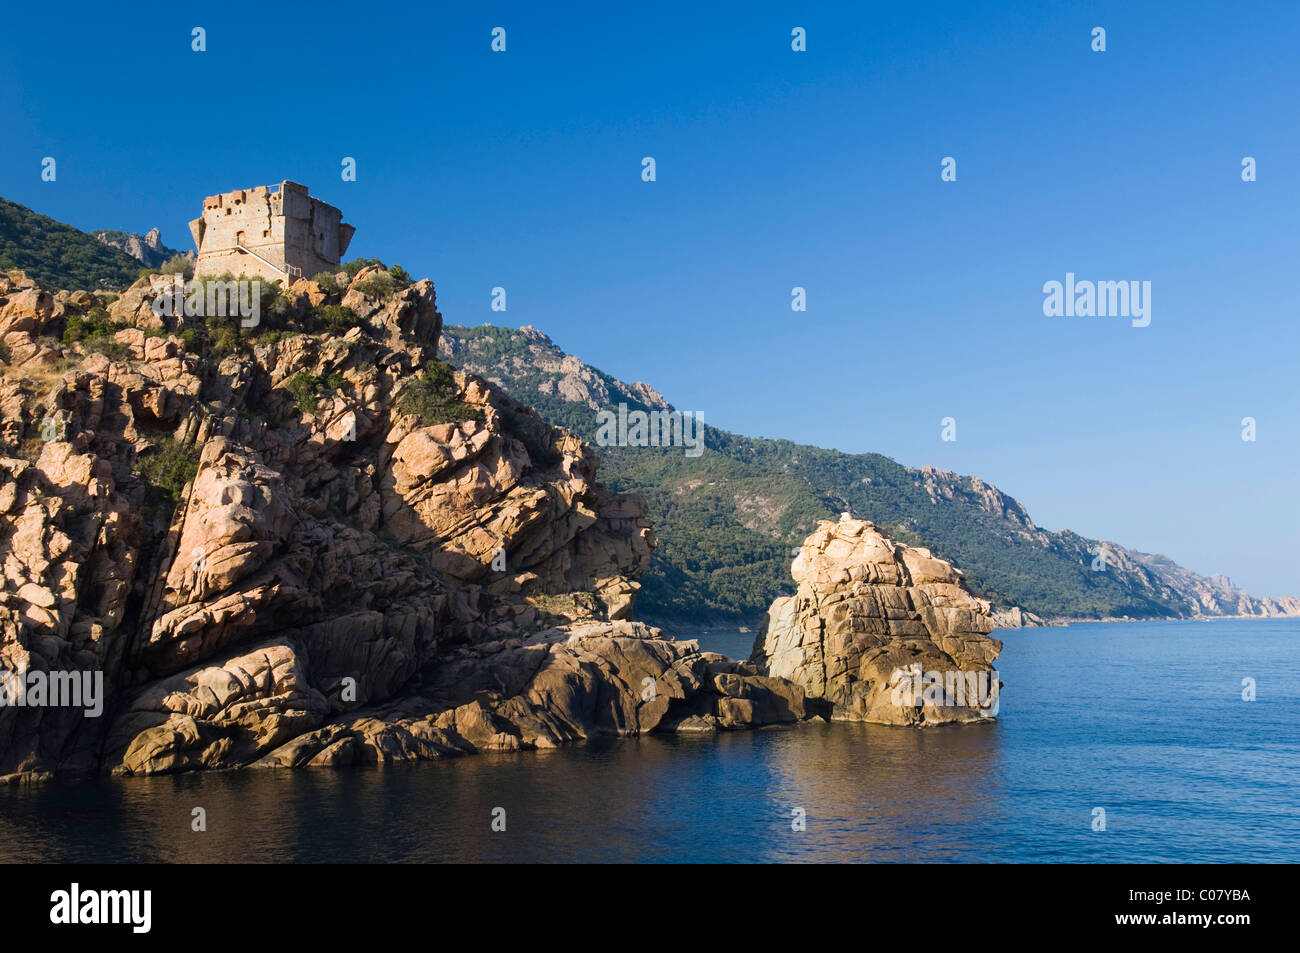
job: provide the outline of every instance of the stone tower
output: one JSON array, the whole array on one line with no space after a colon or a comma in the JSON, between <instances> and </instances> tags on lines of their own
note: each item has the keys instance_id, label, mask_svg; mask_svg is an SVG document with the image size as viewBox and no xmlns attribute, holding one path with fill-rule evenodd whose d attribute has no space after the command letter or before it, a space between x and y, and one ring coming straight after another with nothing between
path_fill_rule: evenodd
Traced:
<instances>
[{"instance_id":1,"label":"stone tower","mask_svg":"<svg viewBox=\"0 0 1300 953\"><path fill-rule=\"evenodd\" d=\"M287 284L298 278L309 278L322 271L336 271L356 229L342 222L341 210L309 195L307 187L287 180L276 186L263 186L206 197L202 216L189 224L198 253L195 268L195 277L225 274L259 276L267 280L283 280Z\"/></svg>"}]
</instances>

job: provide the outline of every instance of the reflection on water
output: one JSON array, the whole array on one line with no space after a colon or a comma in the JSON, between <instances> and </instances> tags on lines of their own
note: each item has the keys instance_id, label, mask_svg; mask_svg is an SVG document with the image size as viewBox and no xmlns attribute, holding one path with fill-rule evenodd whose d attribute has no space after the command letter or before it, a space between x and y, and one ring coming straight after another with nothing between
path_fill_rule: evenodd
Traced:
<instances>
[{"instance_id":1,"label":"reflection on water","mask_svg":"<svg viewBox=\"0 0 1300 953\"><path fill-rule=\"evenodd\" d=\"M7 861L135 860L244 862L319 861L702 861L947 859L965 856L981 847L961 833L972 816L986 815L998 801L997 725L919 733L882 727L816 724L799 728L684 738L660 737L614 741L527 755L487 755L437 763L348 771L257 771L160 777L0 793L0 857ZM191 832L191 809L206 809L207 832ZM491 810L506 808L507 831L491 831ZM806 812L806 831L792 831L795 807ZM918 771L918 764L943 767L940 772Z\"/></svg>"},{"instance_id":2,"label":"reflection on water","mask_svg":"<svg viewBox=\"0 0 1300 953\"><path fill-rule=\"evenodd\" d=\"M0 861L326 862L525 861L1279 861L1300 859L1300 717L1300 661L1295 650L1300 624L1289 622L1086 626L999 633L1008 643L999 665L1006 684L998 723L926 730L823 723L761 731L607 741L536 753L482 755L440 762L340 771L251 771L0 789ZM1260 700L1242 702L1239 684L1244 674L1259 680ZM206 809L207 832L191 831L191 810ZM1106 808L1108 830L1093 832L1091 811ZM490 829L495 806L506 809L506 832ZM806 812L806 831L791 830L796 807Z\"/></svg>"}]
</instances>

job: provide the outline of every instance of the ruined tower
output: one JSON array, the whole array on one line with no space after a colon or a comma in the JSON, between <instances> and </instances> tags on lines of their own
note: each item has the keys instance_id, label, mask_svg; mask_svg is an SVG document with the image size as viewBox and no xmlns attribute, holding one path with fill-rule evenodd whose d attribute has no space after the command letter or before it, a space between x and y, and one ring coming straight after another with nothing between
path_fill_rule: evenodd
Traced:
<instances>
[{"instance_id":1,"label":"ruined tower","mask_svg":"<svg viewBox=\"0 0 1300 953\"><path fill-rule=\"evenodd\" d=\"M303 277L309 278L322 271L336 271L356 229L342 222L341 210L310 196L305 186L286 180L278 186L263 186L206 197L202 216L189 224L198 252L195 268L195 276L246 275L288 282Z\"/></svg>"}]
</instances>

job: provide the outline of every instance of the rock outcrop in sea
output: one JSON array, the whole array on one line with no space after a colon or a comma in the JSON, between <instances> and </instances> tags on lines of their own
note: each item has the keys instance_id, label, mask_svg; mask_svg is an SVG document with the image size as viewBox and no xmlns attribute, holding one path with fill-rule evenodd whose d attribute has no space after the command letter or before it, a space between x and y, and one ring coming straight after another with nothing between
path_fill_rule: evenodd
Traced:
<instances>
[{"instance_id":1,"label":"rock outcrop in sea","mask_svg":"<svg viewBox=\"0 0 1300 953\"><path fill-rule=\"evenodd\" d=\"M1003 644L987 634L995 627L988 603L969 594L959 570L924 549L904 546L883 535L871 522L845 518L837 522L822 521L800 549L790 569L798 587L794 596L779 598L771 606L750 660L760 673L799 684L809 700L828 704L832 720L924 726L982 721L996 714L999 683L993 664Z\"/></svg>"},{"instance_id":2,"label":"rock outcrop in sea","mask_svg":"<svg viewBox=\"0 0 1300 953\"><path fill-rule=\"evenodd\" d=\"M654 541L641 498L611 492L598 482L593 449L488 383L435 361L441 324L432 284L368 268L319 282L298 280L272 303L256 328L172 316L152 306L170 278L146 277L122 294L49 292L16 271L0 277L0 568L0 688L0 776L12 780L101 773L128 775L260 765L338 765L552 746L593 735L737 728L801 720L807 715L801 688L628 620ZM88 718L86 699L99 680L103 715Z\"/></svg>"}]
</instances>

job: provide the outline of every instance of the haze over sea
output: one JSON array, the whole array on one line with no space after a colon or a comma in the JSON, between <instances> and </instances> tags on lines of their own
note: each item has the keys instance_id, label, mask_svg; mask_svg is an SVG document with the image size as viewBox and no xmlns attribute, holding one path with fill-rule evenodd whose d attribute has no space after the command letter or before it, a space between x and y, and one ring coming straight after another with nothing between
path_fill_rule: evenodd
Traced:
<instances>
[{"instance_id":1,"label":"haze over sea","mask_svg":"<svg viewBox=\"0 0 1300 953\"><path fill-rule=\"evenodd\" d=\"M603 741L545 752L479 756L375 769L230 772L0 789L0 861L263 861L296 862L511 861L619 861L1297 862L1300 857L1300 620L1228 620L1094 624L997 632L1007 645L997 663L1005 685L997 723L926 730L816 723L788 729ZM746 655L749 636L702 636L702 647ZM207 811L207 832L191 831L191 811L198 805ZM506 808L507 831L491 830L492 808ZM1257 700L1242 700L1244 678L1255 679ZM806 811L806 831L791 830L795 808ZM1094 808L1105 809L1106 830L1094 830Z\"/></svg>"}]
</instances>

